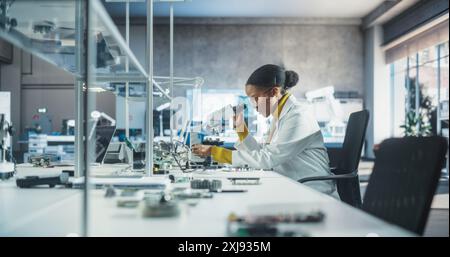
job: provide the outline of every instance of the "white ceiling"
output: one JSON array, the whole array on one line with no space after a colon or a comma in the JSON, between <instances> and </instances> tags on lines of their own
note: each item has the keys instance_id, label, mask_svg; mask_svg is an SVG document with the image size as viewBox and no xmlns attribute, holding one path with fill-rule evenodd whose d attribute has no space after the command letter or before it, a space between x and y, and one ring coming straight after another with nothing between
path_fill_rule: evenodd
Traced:
<instances>
[{"instance_id":1,"label":"white ceiling","mask_svg":"<svg viewBox=\"0 0 450 257\"><path fill-rule=\"evenodd\" d=\"M175 16L180 17L309 17L332 18L362 18L384 1L382 0L193 0L175 4ZM123 3L104 3L111 16L125 16L125 9ZM146 15L145 3L131 3L131 16L137 17ZM155 3L154 10L155 16L168 16L169 8L167 3Z\"/></svg>"}]
</instances>

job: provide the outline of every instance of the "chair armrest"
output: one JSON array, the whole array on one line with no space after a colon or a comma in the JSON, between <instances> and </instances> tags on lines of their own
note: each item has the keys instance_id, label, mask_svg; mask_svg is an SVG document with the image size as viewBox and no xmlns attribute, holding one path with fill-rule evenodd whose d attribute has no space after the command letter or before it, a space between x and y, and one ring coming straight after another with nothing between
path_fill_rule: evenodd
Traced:
<instances>
[{"instance_id":1,"label":"chair armrest","mask_svg":"<svg viewBox=\"0 0 450 257\"><path fill-rule=\"evenodd\" d=\"M334 180L349 179L356 178L358 174L356 173L358 172L352 172L352 173L340 175L319 176L313 177L308 177L298 180L298 182L303 183L313 181L317 181Z\"/></svg>"}]
</instances>

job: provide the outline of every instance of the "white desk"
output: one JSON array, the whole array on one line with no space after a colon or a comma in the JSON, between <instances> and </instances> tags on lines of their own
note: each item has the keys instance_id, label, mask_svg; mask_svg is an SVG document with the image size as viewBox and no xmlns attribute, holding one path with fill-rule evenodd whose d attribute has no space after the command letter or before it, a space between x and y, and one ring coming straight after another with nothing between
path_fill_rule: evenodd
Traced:
<instances>
[{"instance_id":1,"label":"white desk","mask_svg":"<svg viewBox=\"0 0 450 257\"><path fill-rule=\"evenodd\" d=\"M170 218L143 218L140 209L126 209L116 207L116 198L104 198L104 190L90 190L90 207L89 234L95 236L226 236L226 219L231 212L238 214L245 214L249 209L254 210L251 206L271 205L268 209L275 211L288 208L319 208L324 211L326 216L323 222L316 224L306 224L300 225L301 231L311 236L365 236L369 235L390 236L415 236L396 226L387 223L330 197L315 191L304 185L273 172L245 172L237 173L210 171L210 174L191 174L197 178L203 177L223 179L224 187L232 187L249 189L244 193L216 193L212 199L203 199L195 206L182 205L182 213L178 217ZM0 236L65 236L71 233L80 234L83 191L72 189L20 189L16 187L14 180L0 182ZM226 177L261 177L261 185L233 186Z\"/></svg>"}]
</instances>

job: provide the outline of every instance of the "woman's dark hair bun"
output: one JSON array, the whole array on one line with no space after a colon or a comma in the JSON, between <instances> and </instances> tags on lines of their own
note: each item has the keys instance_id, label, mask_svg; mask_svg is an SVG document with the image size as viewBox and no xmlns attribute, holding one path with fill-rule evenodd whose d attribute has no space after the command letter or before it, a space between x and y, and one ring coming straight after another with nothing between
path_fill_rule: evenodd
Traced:
<instances>
[{"instance_id":1,"label":"woman's dark hair bun","mask_svg":"<svg viewBox=\"0 0 450 257\"><path fill-rule=\"evenodd\" d=\"M299 77L297 73L291 70L287 71L282 67L278 65L271 64L267 64L262 66L257 69L252 73L247 81L246 85L252 85L263 88L281 87L284 90L294 87L299 81Z\"/></svg>"},{"instance_id":2,"label":"woman's dark hair bun","mask_svg":"<svg viewBox=\"0 0 450 257\"><path fill-rule=\"evenodd\" d=\"M299 78L298 74L294 71L288 70L289 71L285 71L285 78L284 89L289 89L293 87L298 83L299 79Z\"/></svg>"}]
</instances>

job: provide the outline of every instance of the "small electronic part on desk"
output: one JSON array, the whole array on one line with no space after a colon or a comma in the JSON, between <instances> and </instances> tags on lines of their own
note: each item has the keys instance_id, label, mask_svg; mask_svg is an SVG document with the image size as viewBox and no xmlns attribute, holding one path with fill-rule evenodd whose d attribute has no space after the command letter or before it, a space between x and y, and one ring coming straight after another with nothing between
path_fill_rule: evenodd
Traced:
<instances>
[{"instance_id":1,"label":"small electronic part on desk","mask_svg":"<svg viewBox=\"0 0 450 257\"><path fill-rule=\"evenodd\" d=\"M219 169L218 170L218 171L227 172L259 172L270 171L274 171L271 169L256 169L252 168L247 165L246 165L242 167L233 167L229 166L227 167L223 167Z\"/></svg>"},{"instance_id":2,"label":"small electronic part on desk","mask_svg":"<svg viewBox=\"0 0 450 257\"><path fill-rule=\"evenodd\" d=\"M308 212L284 213L269 215L268 214L262 215L254 215L238 216L234 214L230 214L229 221L244 223L249 224L267 224L290 223L298 223L317 222L322 222L325 216L323 212L319 211L310 211Z\"/></svg>"},{"instance_id":3,"label":"small electronic part on desk","mask_svg":"<svg viewBox=\"0 0 450 257\"><path fill-rule=\"evenodd\" d=\"M201 179L195 179L190 182L191 189L206 189L216 191L221 189L222 188L222 184L221 180L213 179L215 180Z\"/></svg>"},{"instance_id":4,"label":"small electronic part on desk","mask_svg":"<svg viewBox=\"0 0 450 257\"><path fill-rule=\"evenodd\" d=\"M166 190L149 190L127 189L123 189L116 199L116 203L117 207L121 208L134 209L140 206L140 210L143 217L171 217L176 216L180 213L179 200L189 200L205 198L211 198L212 194L204 190L193 190L184 188L180 188L171 192ZM106 187L105 198L111 198L116 196L116 190L111 187ZM193 205L188 202L189 205Z\"/></svg>"},{"instance_id":5,"label":"small electronic part on desk","mask_svg":"<svg viewBox=\"0 0 450 257\"><path fill-rule=\"evenodd\" d=\"M113 186L110 185L106 187L105 196L107 198L111 198L116 196L117 195L116 201L117 207L122 208L137 208L144 198L144 191L138 189L132 188L125 188L121 190L119 194L116 193L116 188L115 190Z\"/></svg>"},{"instance_id":6,"label":"small electronic part on desk","mask_svg":"<svg viewBox=\"0 0 450 257\"><path fill-rule=\"evenodd\" d=\"M47 185L51 188L55 187L57 185L62 185L66 187L70 187L71 185L69 181L69 174L64 172L63 172L58 175L52 175L28 176L16 179L16 185L20 188L29 188L38 186Z\"/></svg>"},{"instance_id":7,"label":"small electronic part on desk","mask_svg":"<svg viewBox=\"0 0 450 257\"><path fill-rule=\"evenodd\" d=\"M180 208L178 202L171 197L170 194L157 194L153 195L149 195L144 198L143 202L142 213L143 217L174 217L180 215Z\"/></svg>"},{"instance_id":8,"label":"small electronic part on desk","mask_svg":"<svg viewBox=\"0 0 450 257\"><path fill-rule=\"evenodd\" d=\"M251 168L246 165L247 166L242 167L230 168L229 171L234 172L246 172L255 171L255 170Z\"/></svg>"},{"instance_id":9,"label":"small electronic part on desk","mask_svg":"<svg viewBox=\"0 0 450 257\"><path fill-rule=\"evenodd\" d=\"M119 198L121 199L117 199L117 207L124 208L134 208L138 207L138 206L141 201L140 199L134 198Z\"/></svg>"},{"instance_id":10,"label":"small electronic part on desk","mask_svg":"<svg viewBox=\"0 0 450 257\"><path fill-rule=\"evenodd\" d=\"M227 229L228 236L303 236L307 235L299 226L285 226L290 225L308 223L317 223L322 222L325 217L324 213L320 211L311 211L307 212L283 213L268 215L251 215L239 216L233 213L230 214L228 218Z\"/></svg>"},{"instance_id":11,"label":"small electronic part on desk","mask_svg":"<svg viewBox=\"0 0 450 257\"><path fill-rule=\"evenodd\" d=\"M210 192L217 193L244 193L249 191L245 189L219 189L217 190L210 190Z\"/></svg>"},{"instance_id":12,"label":"small electronic part on desk","mask_svg":"<svg viewBox=\"0 0 450 257\"><path fill-rule=\"evenodd\" d=\"M179 190L172 192L173 197L178 200L196 199L209 198L213 198L213 194L207 190L197 190L185 189L183 190Z\"/></svg>"},{"instance_id":13,"label":"small electronic part on desk","mask_svg":"<svg viewBox=\"0 0 450 257\"><path fill-rule=\"evenodd\" d=\"M260 183L260 178L256 177L245 177L241 178L228 178L232 183L234 185L259 185Z\"/></svg>"},{"instance_id":14,"label":"small electronic part on desk","mask_svg":"<svg viewBox=\"0 0 450 257\"><path fill-rule=\"evenodd\" d=\"M154 143L154 156L155 164L154 171L161 174L167 174L170 168L174 167L178 167L184 172L190 171L190 161L189 159L190 151L189 147L182 142L175 141L170 143L164 141L160 141Z\"/></svg>"},{"instance_id":15,"label":"small electronic part on desk","mask_svg":"<svg viewBox=\"0 0 450 257\"><path fill-rule=\"evenodd\" d=\"M204 189L210 191L208 192L217 193L241 193L246 192L248 191L244 189L228 188L223 188L221 180L215 179L211 180L207 179L195 179L190 181L190 185L192 189Z\"/></svg>"},{"instance_id":16,"label":"small electronic part on desk","mask_svg":"<svg viewBox=\"0 0 450 257\"><path fill-rule=\"evenodd\" d=\"M39 155L31 156L29 157L28 162L32 164L34 168L35 167L50 167L52 161L56 161L56 156L45 154L41 154L43 155Z\"/></svg>"},{"instance_id":17,"label":"small electronic part on desk","mask_svg":"<svg viewBox=\"0 0 450 257\"><path fill-rule=\"evenodd\" d=\"M105 198L111 198L116 196L116 190L113 188L115 187L109 186L106 188L105 195L104 194Z\"/></svg>"},{"instance_id":18,"label":"small electronic part on desk","mask_svg":"<svg viewBox=\"0 0 450 257\"><path fill-rule=\"evenodd\" d=\"M171 174L168 176L172 184L173 183L189 183L193 178L190 176L184 176L186 175L180 176L175 176L172 174Z\"/></svg>"},{"instance_id":19,"label":"small electronic part on desk","mask_svg":"<svg viewBox=\"0 0 450 257\"><path fill-rule=\"evenodd\" d=\"M116 201L117 207L122 208L137 208L143 200L144 199L146 194L145 191L133 188L124 188L126 189L121 189L120 192L116 198ZM111 186L107 186L109 187L106 187L105 197L108 198L108 192L111 192L111 188L114 188ZM157 193L161 195L162 190L158 190ZM114 197L116 193L114 192L114 195L109 197Z\"/></svg>"}]
</instances>

